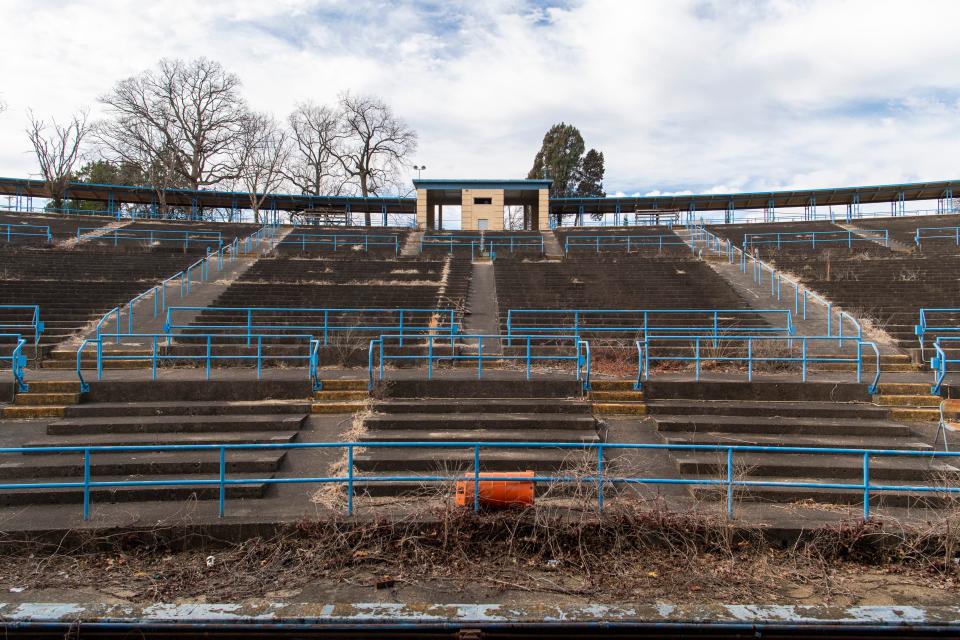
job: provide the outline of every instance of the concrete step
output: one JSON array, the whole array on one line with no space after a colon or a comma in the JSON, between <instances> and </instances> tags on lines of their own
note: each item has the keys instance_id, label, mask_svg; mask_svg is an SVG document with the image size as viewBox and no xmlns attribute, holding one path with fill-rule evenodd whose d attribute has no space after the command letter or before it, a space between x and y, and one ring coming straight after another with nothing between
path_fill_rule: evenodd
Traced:
<instances>
[{"instance_id":1,"label":"concrete step","mask_svg":"<svg viewBox=\"0 0 960 640\"><path fill-rule=\"evenodd\" d=\"M667 444L702 444L726 446L814 447L819 448L896 449L928 451L932 449L931 445L916 438L902 438L842 436L837 435L825 436L816 436L741 434L705 431L689 432L665 432L660 435Z\"/></svg>"},{"instance_id":2,"label":"concrete step","mask_svg":"<svg viewBox=\"0 0 960 640\"><path fill-rule=\"evenodd\" d=\"M863 503L863 489L796 488L784 487L755 487L735 487L735 501L748 502L785 503L810 502L823 504L850 505L855 506ZM926 492L893 493L889 492L872 492L870 499L871 507L906 508L947 508L956 506L956 497L941 494ZM693 491L695 497L706 500L717 499L721 495L719 487L697 487ZM790 479L799 482L825 482L820 478L801 477ZM783 481L784 478L750 477L750 481ZM934 483L911 482L917 486L938 486ZM856 484L855 480L849 484Z\"/></svg>"},{"instance_id":3,"label":"concrete step","mask_svg":"<svg viewBox=\"0 0 960 640\"><path fill-rule=\"evenodd\" d=\"M889 410L875 405L862 403L821 402L817 401L797 402L702 400L647 400L646 405L650 415L683 415L687 414L710 415L767 416L776 416L866 418L882 419L888 416Z\"/></svg>"},{"instance_id":4,"label":"concrete step","mask_svg":"<svg viewBox=\"0 0 960 640\"><path fill-rule=\"evenodd\" d=\"M248 431L289 431L301 429L307 414L281 414L279 415L223 415L201 416L139 416L76 418L50 423L47 427L48 435L163 433L173 434Z\"/></svg>"},{"instance_id":5,"label":"concrete step","mask_svg":"<svg viewBox=\"0 0 960 640\"><path fill-rule=\"evenodd\" d=\"M363 379L321 379L321 386L324 391L360 391L367 392L368 381Z\"/></svg>"},{"instance_id":6,"label":"concrete step","mask_svg":"<svg viewBox=\"0 0 960 640\"><path fill-rule=\"evenodd\" d=\"M303 400L270 400L266 401L214 401L194 402L176 401L116 403L108 402L89 403L66 407L65 416L71 418L155 416L200 416L223 415L245 416L252 415L307 414L310 410L310 402Z\"/></svg>"},{"instance_id":7,"label":"concrete step","mask_svg":"<svg viewBox=\"0 0 960 640\"><path fill-rule=\"evenodd\" d=\"M890 415L891 419L899 421L916 422L923 422L938 421L940 416L938 407L916 408L900 408L896 407L890 409Z\"/></svg>"},{"instance_id":8,"label":"concrete step","mask_svg":"<svg viewBox=\"0 0 960 640\"><path fill-rule=\"evenodd\" d=\"M29 381L30 393L56 393L79 394L81 390L80 382L75 380L59 381L35 380Z\"/></svg>"},{"instance_id":9,"label":"concrete step","mask_svg":"<svg viewBox=\"0 0 960 640\"><path fill-rule=\"evenodd\" d=\"M929 395L930 383L880 383L878 386L878 391L877 395Z\"/></svg>"},{"instance_id":10,"label":"concrete step","mask_svg":"<svg viewBox=\"0 0 960 640\"><path fill-rule=\"evenodd\" d=\"M97 454L91 456L91 475L96 476L112 475L121 476L129 475L188 474L213 474L215 478L219 471L219 454L215 451L178 452L152 453L145 455L135 453ZM9 479L82 477L83 471L82 456L48 456L26 455L0 461L0 478ZM232 451L227 453L226 466L228 473L247 472L275 472L281 465L285 456L284 451Z\"/></svg>"},{"instance_id":11,"label":"concrete step","mask_svg":"<svg viewBox=\"0 0 960 640\"><path fill-rule=\"evenodd\" d=\"M64 416L66 407L62 406L5 406L2 411L2 417L6 419L31 419L56 418Z\"/></svg>"},{"instance_id":12,"label":"concrete step","mask_svg":"<svg viewBox=\"0 0 960 640\"><path fill-rule=\"evenodd\" d=\"M569 429L557 428L541 429L521 434L512 429L476 428L467 430L445 429L426 431L415 429L388 429L382 428L365 433L361 439L365 442L386 442L397 441L412 442L416 441L459 442L575 442L594 443L600 441L596 431L582 429Z\"/></svg>"},{"instance_id":13,"label":"concrete step","mask_svg":"<svg viewBox=\"0 0 960 640\"><path fill-rule=\"evenodd\" d=\"M393 449L378 450L373 448L354 454L354 464L358 471L401 471L413 473L445 470L454 473L472 471L474 458L472 449L465 446L464 450L419 448L404 451ZM575 449L495 449L481 450L481 471L518 471L522 470L551 471L563 468L578 468L596 462L596 454Z\"/></svg>"},{"instance_id":14,"label":"concrete step","mask_svg":"<svg viewBox=\"0 0 960 640\"><path fill-rule=\"evenodd\" d=\"M589 394L589 399L593 401L608 402L616 402L620 401L633 402L641 402L645 399L643 393L638 391L601 391L591 390Z\"/></svg>"},{"instance_id":15,"label":"concrete step","mask_svg":"<svg viewBox=\"0 0 960 640\"><path fill-rule=\"evenodd\" d=\"M595 402L593 405L593 413L598 414L638 415L645 415L648 413L646 405L641 402Z\"/></svg>"},{"instance_id":16,"label":"concrete step","mask_svg":"<svg viewBox=\"0 0 960 640\"><path fill-rule=\"evenodd\" d=\"M364 425L371 430L385 429L418 431L425 430L451 430L504 429L520 430L533 429L563 429L596 431L596 420L590 415L501 413L477 413L475 414L374 414L364 419ZM525 433L516 437L526 437Z\"/></svg>"},{"instance_id":17,"label":"concrete step","mask_svg":"<svg viewBox=\"0 0 960 640\"><path fill-rule=\"evenodd\" d=\"M366 402L350 402L340 401L338 402L316 402L311 405L311 413L318 415L345 414L351 414L363 410L368 406Z\"/></svg>"},{"instance_id":18,"label":"concrete step","mask_svg":"<svg viewBox=\"0 0 960 640\"><path fill-rule=\"evenodd\" d=\"M704 431L716 433L755 434L838 435L859 436L882 435L886 437L910 437L914 432L907 426L884 420L791 417L692 415L667 415L654 417L659 432L696 431Z\"/></svg>"},{"instance_id":19,"label":"concrete step","mask_svg":"<svg viewBox=\"0 0 960 640\"><path fill-rule=\"evenodd\" d=\"M862 481L862 458L858 455L829 455L750 453L736 453L734 459L735 472L741 476L761 476L790 478L809 476L825 479ZM934 480L960 472L958 467L933 459L906 457L875 457L870 460L870 475L875 480L905 481L914 480ZM674 456L679 469L685 476L710 477L726 476L726 453L693 452L683 451Z\"/></svg>"},{"instance_id":20,"label":"concrete step","mask_svg":"<svg viewBox=\"0 0 960 640\"><path fill-rule=\"evenodd\" d=\"M463 398L459 399L443 398L438 399L427 398L415 400L395 400L374 402L371 408L375 413L392 414L405 414L409 413L428 414L496 413L586 414L591 412L590 403L579 400L573 400L550 398Z\"/></svg>"},{"instance_id":21,"label":"concrete step","mask_svg":"<svg viewBox=\"0 0 960 640\"><path fill-rule=\"evenodd\" d=\"M591 382L592 391L597 391L604 392L611 391L634 391L634 380L595 380Z\"/></svg>"},{"instance_id":22,"label":"concrete step","mask_svg":"<svg viewBox=\"0 0 960 640\"><path fill-rule=\"evenodd\" d=\"M874 402L880 406L897 407L938 407L943 400L940 396L936 396L927 394L912 394L908 395L894 394L879 394L874 396Z\"/></svg>"},{"instance_id":23,"label":"concrete step","mask_svg":"<svg viewBox=\"0 0 960 640\"><path fill-rule=\"evenodd\" d=\"M174 435L167 433L126 433L118 434L112 433L61 435L49 435L25 443L23 447L78 447L91 446L188 445L248 444L279 444L293 442L298 436L298 431L245 431L233 433L216 432L212 433L181 433Z\"/></svg>"},{"instance_id":24,"label":"concrete step","mask_svg":"<svg viewBox=\"0 0 960 640\"><path fill-rule=\"evenodd\" d=\"M104 503L159 501L174 501L195 499L212 500L219 497L219 488L214 485L185 484L177 485L130 487L103 487L90 489L90 499L93 504ZM0 494L0 506L6 507L39 504L68 504L83 503L83 493L81 488L50 488L40 489L7 490ZM226 498L262 498L269 485L262 482L253 482L248 485L229 485L226 489ZM191 480L179 475L171 476L161 475L146 478L108 475L104 476L94 476L92 480L100 482L125 481L135 481ZM238 473L229 475L231 480L244 479L257 480L270 477L274 474L254 473ZM64 478L36 478L30 482L65 482ZM205 479L217 479L213 476Z\"/></svg>"},{"instance_id":25,"label":"concrete step","mask_svg":"<svg viewBox=\"0 0 960 640\"><path fill-rule=\"evenodd\" d=\"M320 402L354 401L365 400L369 398L369 394L366 390L362 391L333 391L325 390L314 393L314 399Z\"/></svg>"},{"instance_id":26,"label":"concrete step","mask_svg":"<svg viewBox=\"0 0 960 640\"><path fill-rule=\"evenodd\" d=\"M64 406L73 404L77 404L80 400L80 393L45 393L35 392L31 390L30 392L17 394L15 401L16 406L28 406L32 407L43 406Z\"/></svg>"}]
</instances>

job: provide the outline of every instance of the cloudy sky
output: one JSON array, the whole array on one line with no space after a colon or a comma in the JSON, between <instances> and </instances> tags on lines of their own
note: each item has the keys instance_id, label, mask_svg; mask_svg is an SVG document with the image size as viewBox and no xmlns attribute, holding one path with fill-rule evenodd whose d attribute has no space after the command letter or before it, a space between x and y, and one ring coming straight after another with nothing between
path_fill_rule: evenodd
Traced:
<instances>
[{"instance_id":1,"label":"cloudy sky","mask_svg":"<svg viewBox=\"0 0 960 640\"><path fill-rule=\"evenodd\" d=\"M412 160L428 165L427 177L525 177L546 128L562 120L579 126L588 144L606 153L608 193L759 190L960 178L955 148L960 130L960 3L955 0L589 0L562 2L511 0L414 1L330 0L136 0L0 0L0 97L9 107L0 117L0 176L33 175L36 170L24 132L29 107L39 115L64 118L81 106L98 113L97 99L117 81L151 67L160 57L211 57L241 76L251 106L284 116L298 100L331 101L343 90L381 95L420 132L420 149Z\"/></svg>"}]
</instances>

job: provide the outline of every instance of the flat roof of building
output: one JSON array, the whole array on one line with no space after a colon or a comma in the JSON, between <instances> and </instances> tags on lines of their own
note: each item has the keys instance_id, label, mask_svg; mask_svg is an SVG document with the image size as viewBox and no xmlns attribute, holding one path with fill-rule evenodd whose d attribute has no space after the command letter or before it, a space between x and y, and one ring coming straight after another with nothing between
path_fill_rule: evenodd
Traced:
<instances>
[{"instance_id":1,"label":"flat roof of building","mask_svg":"<svg viewBox=\"0 0 960 640\"><path fill-rule=\"evenodd\" d=\"M548 189L552 184L552 180L542 179L417 179L412 181L416 189L437 190L491 189L516 190L537 189Z\"/></svg>"}]
</instances>

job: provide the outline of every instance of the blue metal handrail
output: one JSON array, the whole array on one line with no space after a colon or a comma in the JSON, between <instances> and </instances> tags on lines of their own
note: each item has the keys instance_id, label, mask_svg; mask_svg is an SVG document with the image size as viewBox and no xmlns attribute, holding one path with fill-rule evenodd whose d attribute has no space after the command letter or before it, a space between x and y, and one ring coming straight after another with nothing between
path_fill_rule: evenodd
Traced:
<instances>
[{"instance_id":1,"label":"blue metal handrail","mask_svg":"<svg viewBox=\"0 0 960 640\"><path fill-rule=\"evenodd\" d=\"M395 251L395 255L399 255L400 247L399 237L395 235L355 234L339 234L335 233L315 234L301 233L297 234L290 234L278 242L276 246L289 246L293 245L301 247L301 251L306 251L308 246L332 246L333 251L362 246L365 252L369 252L369 248L378 246L393 247Z\"/></svg>"},{"instance_id":2,"label":"blue metal handrail","mask_svg":"<svg viewBox=\"0 0 960 640\"><path fill-rule=\"evenodd\" d=\"M52 236L49 225L16 224L10 223L0 224L0 238L5 238L7 242L12 242L13 238L18 237L41 237L45 239L47 243L52 243Z\"/></svg>"},{"instance_id":3,"label":"blue metal handrail","mask_svg":"<svg viewBox=\"0 0 960 640\"><path fill-rule=\"evenodd\" d=\"M209 230L160 230L120 228L107 230L97 227L78 227L76 232L77 240L113 240L113 245L117 246L122 241L158 243L165 242L174 242L182 244L185 248L189 248L191 244L204 246L211 244L222 245L222 232ZM88 238L82 238L86 234L92 232L96 234Z\"/></svg>"},{"instance_id":4,"label":"blue metal handrail","mask_svg":"<svg viewBox=\"0 0 960 640\"><path fill-rule=\"evenodd\" d=\"M924 351L925 349L925 339L929 333L935 336L943 334L960 333L960 308L921 308L919 312L919 322L914 328L915 335L917 335L919 342L921 354L921 359L925 359ZM957 316L957 325L930 325L929 315L949 314Z\"/></svg>"},{"instance_id":5,"label":"blue metal handrail","mask_svg":"<svg viewBox=\"0 0 960 640\"><path fill-rule=\"evenodd\" d=\"M450 236L425 236L420 239L420 253L424 252L424 248L447 248L451 252L454 248L465 247L470 247L473 254L478 248L481 252L489 250L495 254L497 247L508 249L512 254L517 249L530 247L539 248L541 254L546 252L543 236L501 235L492 236L478 235L452 235Z\"/></svg>"},{"instance_id":6,"label":"blue metal handrail","mask_svg":"<svg viewBox=\"0 0 960 640\"><path fill-rule=\"evenodd\" d=\"M588 476L570 474L522 476L508 470L495 476L495 480L556 484L587 483L597 485L597 509L603 511L605 489L616 486L665 485L696 487L722 487L725 493L727 519L734 518L735 489L755 487L804 488L858 491L862 496L862 516L865 521L871 518L870 498L880 493L923 493L952 495L960 493L960 488L949 483L936 485L876 484L871 480L871 461L878 458L955 459L960 452L899 449L874 449L695 444L581 442L462 442L440 441L380 442L351 441L347 442L302 442L271 444L141 445L44 447L0 447L0 455L61 454L80 454L83 460L81 481L0 483L0 491L43 489L82 489L82 518L90 519L91 490L105 488L195 486L212 487L218 489L218 517L225 517L227 487L248 485L331 484L345 486L347 491L347 513L353 515L356 482L377 482L446 485L472 478L473 510L480 510L480 481L492 479L489 474L481 476L481 455L484 450L536 450L551 449L583 452L596 462L595 472ZM775 455L855 456L862 464L862 482L848 482L749 480L735 477L735 455L753 453ZM91 460L94 455L119 454L183 453L188 452L210 452L218 454L218 468L215 477L160 480L142 480L134 479L94 481ZM228 453L239 451L287 451L329 449L345 451L348 463L342 475L248 478L229 478ZM473 468L468 474L439 472L429 475L364 475L356 473L353 461L356 449L400 449L467 450L473 453ZM606 466L607 451L640 451L644 450L713 453L725 454L716 478L645 477L638 474L616 475Z\"/></svg>"},{"instance_id":7,"label":"blue metal handrail","mask_svg":"<svg viewBox=\"0 0 960 640\"><path fill-rule=\"evenodd\" d=\"M790 309L509 309L507 317L507 335L545 333L560 334L567 333L579 337L583 334L609 332L637 332L645 335L666 332L719 336L727 332L752 333L764 334L771 333L794 334L795 330ZM721 326L722 316L763 316L770 315L777 321L755 326ZM700 316L704 322L696 325L683 326L658 325L656 321L659 315L668 316L685 315ZM561 320L535 325L516 325L516 316L545 316L562 316ZM609 319L610 315L625 317L624 323L604 326L587 325L582 321L599 317ZM640 323L629 321L636 318Z\"/></svg>"},{"instance_id":8,"label":"blue metal handrail","mask_svg":"<svg viewBox=\"0 0 960 640\"><path fill-rule=\"evenodd\" d=\"M872 394L877 391L881 375L880 354L875 342L856 340L856 355L844 356L840 354L820 355L810 354L809 343L835 343L842 349L842 338L835 336L723 336L718 339L710 336L695 336L683 335L663 336L657 335L635 341L638 357L638 371L634 386L635 390L641 390L651 371L651 362L693 362L695 367L695 380L700 381L702 363L709 362L747 363L747 380L752 382L754 365L763 362L792 364L800 363L802 383L807 381L809 365L815 363L842 364L853 364L856 368L856 380L858 384L862 383L863 373L863 348L868 347L874 352L875 364L875 375L867 390ZM756 355L755 343L778 341L785 343L790 354L794 354L794 343L799 343L800 355ZM693 355L668 354L664 355L652 355L651 342L659 342L675 349L680 343L693 348ZM702 348L705 344L715 349L728 347L730 343L742 343L747 355L736 355L720 353L704 353Z\"/></svg>"},{"instance_id":9,"label":"blue metal handrail","mask_svg":"<svg viewBox=\"0 0 960 640\"><path fill-rule=\"evenodd\" d=\"M440 333L456 336L459 330L455 308L306 308L284 307L168 307L163 331L184 334L196 331L233 331L234 335L248 336L258 331L276 331L293 330L310 332L318 337L322 336L322 345L328 345L330 333L345 332L381 333L392 332L408 337ZM177 324L174 320L175 313L199 311L220 312L238 312L246 315L246 322L239 324L194 322L190 324ZM297 324L272 323L264 324L255 322L257 313L307 316L308 321ZM361 324L359 319L373 314L384 317L380 322ZM359 322L353 324L342 316L354 314ZM311 317L323 315L323 323L315 323ZM438 319L445 320L445 325L436 323Z\"/></svg>"},{"instance_id":10,"label":"blue metal handrail","mask_svg":"<svg viewBox=\"0 0 960 640\"><path fill-rule=\"evenodd\" d=\"M21 352L27 341L19 334L5 333L0 333L0 339L14 339L16 343L12 350L10 355L4 356L0 356L0 362L9 361L11 365L11 370L15 382L17 393L26 393L29 389L29 385L25 382L24 371L27 361L27 357Z\"/></svg>"},{"instance_id":11,"label":"blue metal handrail","mask_svg":"<svg viewBox=\"0 0 960 640\"><path fill-rule=\"evenodd\" d=\"M404 347L403 335L383 335L370 341L368 355L368 387L372 390L377 381L384 379L386 362L391 361L426 361L427 379L432 379L435 362L448 361L452 362L463 361L477 362L477 379L482 379L484 370L483 363L490 361L520 361L525 363L525 377L530 380L534 362L547 361L559 362L570 361L576 363L576 380L580 381L582 390L590 390L591 364L589 343L576 337L556 335L520 335L509 338L501 335L459 334L455 336L438 335L424 336L426 353L412 353L408 350L399 354L387 353L386 348L395 341L397 347ZM562 347L565 341L573 354L537 354L532 351L535 346ZM464 353L463 348L476 346L476 353ZM491 342L498 343L499 350L484 346ZM515 349L521 353L503 352L505 342L508 349ZM437 352L437 347L449 347L449 354L443 351Z\"/></svg>"},{"instance_id":12,"label":"blue metal handrail","mask_svg":"<svg viewBox=\"0 0 960 640\"><path fill-rule=\"evenodd\" d=\"M884 246L889 247L889 230L883 229L852 231L847 230L827 231L786 232L752 233L744 234L742 247L747 250L758 245L775 245L779 249L784 244L811 244L812 248L816 248L818 242L822 244L845 244L851 249L854 242L870 242L875 243L879 240L883 240Z\"/></svg>"},{"instance_id":13,"label":"blue metal handrail","mask_svg":"<svg viewBox=\"0 0 960 640\"><path fill-rule=\"evenodd\" d=\"M915 230L914 241L917 247L920 248L922 240L940 239L953 239L956 245L960 247L960 226L954 226L950 227L920 227ZM926 235L923 233L928 231L937 232L950 232L948 233L938 233L931 235Z\"/></svg>"},{"instance_id":14,"label":"blue metal handrail","mask_svg":"<svg viewBox=\"0 0 960 640\"><path fill-rule=\"evenodd\" d=\"M934 382L931 388L932 395L940 395L944 381L949 370L949 365L955 365L960 364L960 358L948 358L944 348L960 348L960 337L938 337L933 346L935 350L935 354L931 361L931 367L934 371Z\"/></svg>"},{"instance_id":15,"label":"blue metal handrail","mask_svg":"<svg viewBox=\"0 0 960 640\"><path fill-rule=\"evenodd\" d=\"M695 249L682 238L675 234L661 234L657 235L586 235L566 236L564 243L564 254L569 253L570 248L583 247L592 248L599 254L602 247L624 248L628 254L633 248L656 247L661 251L666 246L685 246L695 253Z\"/></svg>"},{"instance_id":16,"label":"blue metal handrail","mask_svg":"<svg viewBox=\"0 0 960 640\"><path fill-rule=\"evenodd\" d=\"M30 312L30 320L22 322L8 322L0 323L0 331L15 330L22 336L25 332L22 330L29 330L32 337L34 346L38 344L41 336L45 329L45 325L40 318L40 309L39 305L15 305L0 305L0 312L24 310Z\"/></svg>"},{"instance_id":17,"label":"blue metal handrail","mask_svg":"<svg viewBox=\"0 0 960 640\"><path fill-rule=\"evenodd\" d=\"M121 333L116 336L116 344L123 344L124 340L134 340L140 343L148 342L150 354L113 354L103 348L103 338L91 338L83 340L76 354L76 372L81 384L81 392L89 392L89 385L83 375L83 353L88 346L95 347L95 367L98 381L102 379L104 365L112 361L149 361L151 365L151 379L156 382L158 366L167 361L201 361L205 367L206 379L210 381L214 364L219 361L253 361L256 366L258 380L262 379L263 360L306 361L309 377L315 389L319 391L318 365L319 341L310 335L294 335L256 334L250 336L251 344L256 346L256 352L252 354L233 353L219 354L214 352L214 348L233 345L223 345L215 340L223 337L217 334L192 334L188 335L164 333ZM304 343L308 346L306 354L282 355L264 352L264 342L281 341L285 344L292 340ZM197 355L169 352L176 342L183 346L183 341L197 340L200 346L205 348L205 353ZM160 350L165 347L166 353Z\"/></svg>"}]
</instances>

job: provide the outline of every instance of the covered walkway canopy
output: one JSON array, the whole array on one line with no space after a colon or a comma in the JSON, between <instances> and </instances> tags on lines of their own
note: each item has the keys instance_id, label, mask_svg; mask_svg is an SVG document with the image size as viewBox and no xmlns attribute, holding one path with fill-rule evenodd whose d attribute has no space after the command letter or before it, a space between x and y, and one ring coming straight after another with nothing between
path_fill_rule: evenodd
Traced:
<instances>
[{"instance_id":1,"label":"covered walkway canopy","mask_svg":"<svg viewBox=\"0 0 960 640\"><path fill-rule=\"evenodd\" d=\"M733 211L747 209L811 208L819 206L847 206L858 209L861 204L892 203L895 211L908 201L927 200L942 200L952 202L955 191L960 190L960 179L933 182L747 193L588 198L549 198L549 215L630 213L638 211L667 210L684 212ZM268 194L261 208L276 211L299 212L318 211L352 213L390 214L417 215L417 198L393 196L320 196L289 194ZM118 204L156 205L158 201L157 190L151 188L71 182L68 188L68 198L104 202L108 211ZM166 205L193 208L244 209L249 207L248 193L204 190L165 189L164 193ZM43 181L13 178L0 178L0 194L19 197L50 197Z\"/></svg>"}]
</instances>

